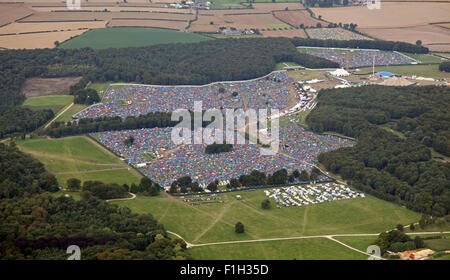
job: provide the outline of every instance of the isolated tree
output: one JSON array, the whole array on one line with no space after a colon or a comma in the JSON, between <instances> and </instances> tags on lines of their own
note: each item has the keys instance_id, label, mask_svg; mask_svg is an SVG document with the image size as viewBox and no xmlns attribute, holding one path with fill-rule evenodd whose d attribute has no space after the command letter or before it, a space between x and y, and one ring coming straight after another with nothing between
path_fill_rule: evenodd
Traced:
<instances>
[{"instance_id":1,"label":"isolated tree","mask_svg":"<svg viewBox=\"0 0 450 280\"><path fill-rule=\"evenodd\" d=\"M415 225L414 224L410 224L409 229L412 231L416 230L415 229Z\"/></svg>"},{"instance_id":2,"label":"isolated tree","mask_svg":"<svg viewBox=\"0 0 450 280\"><path fill-rule=\"evenodd\" d=\"M402 231L403 231L404 228L402 224L398 224L396 227L397 230Z\"/></svg>"},{"instance_id":3,"label":"isolated tree","mask_svg":"<svg viewBox=\"0 0 450 280\"><path fill-rule=\"evenodd\" d=\"M421 46L422 45L422 41L421 40L417 40L416 43L417 46Z\"/></svg>"},{"instance_id":4,"label":"isolated tree","mask_svg":"<svg viewBox=\"0 0 450 280\"><path fill-rule=\"evenodd\" d=\"M305 181L303 182L309 181L309 176L306 170L302 170L300 174L299 179L301 181Z\"/></svg>"},{"instance_id":5,"label":"isolated tree","mask_svg":"<svg viewBox=\"0 0 450 280\"><path fill-rule=\"evenodd\" d=\"M55 47L58 47L60 45L59 41L55 41L54 43Z\"/></svg>"},{"instance_id":6,"label":"isolated tree","mask_svg":"<svg viewBox=\"0 0 450 280\"><path fill-rule=\"evenodd\" d=\"M132 146L134 142L134 140L135 140L133 136L129 136L124 142L124 144L128 146Z\"/></svg>"},{"instance_id":7,"label":"isolated tree","mask_svg":"<svg viewBox=\"0 0 450 280\"><path fill-rule=\"evenodd\" d=\"M244 233L245 229L244 230L244 226L241 222L237 222L235 225L235 232L239 234L242 233Z\"/></svg>"},{"instance_id":8,"label":"isolated tree","mask_svg":"<svg viewBox=\"0 0 450 280\"><path fill-rule=\"evenodd\" d=\"M262 201L261 205L262 209L269 209L270 207L270 200L268 199L266 199Z\"/></svg>"}]
</instances>

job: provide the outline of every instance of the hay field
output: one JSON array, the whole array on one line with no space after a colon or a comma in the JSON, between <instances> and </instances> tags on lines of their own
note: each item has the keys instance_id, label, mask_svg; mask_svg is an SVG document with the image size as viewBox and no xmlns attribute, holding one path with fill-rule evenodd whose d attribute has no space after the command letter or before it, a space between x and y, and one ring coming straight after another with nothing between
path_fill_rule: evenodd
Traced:
<instances>
[{"instance_id":1,"label":"hay field","mask_svg":"<svg viewBox=\"0 0 450 280\"><path fill-rule=\"evenodd\" d=\"M304 26L316 26L319 22L323 24L325 23L311 17L309 13L305 10L297 10L295 11L278 11L274 12L275 17L276 17L282 21L293 26L298 27L302 24L304 24Z\"/></svg>"},{"instance_id":2,"label":"hay field","mask_svg":"<svg viewBox=\"0 0 450 280\"><path fill-rule=\"evenodd\" d=\"M30 32L39 32L46 31L50 32L57 31L66 31L83 29L87 28L89 29L104 28L106 23L105 21L98 21L96 22L67 22L37 23L21 23L15 22L7 25L0 28L0 34L14 34Z\"/></svg>"},{"instance_id":3,"label":"hay field","mask_svg":"<svg viewBox=\"0 0 450 280\"><path fill-rule=\"evenodd\" d=\"M0 4L0 26L7 24L27 16L32 14L34 10L32 10L25 5L23 4L2 4L4 3Z\"/></svg>"},{"instance_id":4,"label":"hay field","mask_svg":"<svg viewBox=\"0 0 450 280\"><path fill-rule=\"evenodd\" d=\"M0 47L10 49L25 49L48 48L54 48L54 41L63 42L71 38L79 35L83 33L88 30L76 30L74 31L52 32L40 33L13 35L0 36Z\"/></svg>"},{"instance_id":5,"label":"hay field","mask_svg":"<svg viewBox=\"0 0 450 280\"><path fill-rule=\"evenodd\" d=\"M426 3L424 2L412 4L408 3L386 3L382 2L381 9L376 10L371 10L364 6L354 7L322 8L311 8L317 17L321 15L324 20L336 23L357 23L359 28L378 28L409 27L421 25L425 25L432 22L446 22L449 20L450 8L450 4L446 3Z\"/></svg>"},{"instance_id":6,"label":"hay field","mask_svg":"<svg viewBox=\"0 0 450 280\"><path fill-rule=\"evenodd\" d=\"M268 30L260 31L264 38L265 37L286 37L291 38L296 37L305 38L307 37L303 29L290 29L288 30Z\"/></svg>"},{"instance_id":7,"label":"hay field","mask_svg":"<svg viewBox=\"0 0 450 280\"><path fill-rule=\"evenodd\" d=\"M191 26L188 30L195 32L215 32L219 30L219 27L234 27L238 29L252 29L250 28L258 29L277 28L281 28L288 27L288 25L281 21L277 19L270 13L254 13L252 14L222 14L211 16L213 15L199 15L197 21L192 22Z\"/></svg>"},{"instance_id":8,"label":"hay field","mask_svg":"<svg viewBox=\"0 0 450 280\"><path fill-rule=\"evenodd\" d=\"M438 26L432 25L424 25L426 26L421 26L405 28L364 28L360 29L361 32L382 40L403 41L408 42L414 44L417 40L421 40L423 45L427 47L433 51L450 51L450 29L446 29Z\"/></svg>"},{"instance_id":9,"label":"hay field","mask_svg":"<svg viewBox=\"0 0 450 280\"><path fill-rule=\"evenodd\" d=\"M108 23L108 27L142 27L163 28L177 30L183 30L187 27L188 23L187 21L178 21L156 20L144 20L146 19L138 20L131 20L117 19L113 19Z\"/></svg>"}]
</instances>

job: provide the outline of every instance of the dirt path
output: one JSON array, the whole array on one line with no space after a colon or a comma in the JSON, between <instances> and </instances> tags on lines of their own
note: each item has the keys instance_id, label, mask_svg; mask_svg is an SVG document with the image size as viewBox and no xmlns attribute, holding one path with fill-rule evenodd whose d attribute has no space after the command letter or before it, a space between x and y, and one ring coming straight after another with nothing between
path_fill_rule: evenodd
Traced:
<instances>
[{"instance_id":1,"label":"dirt path","mask_svg":"<svg viewBox=\"0 0 450 280\"><path fill-rule=\"evenodd\" d=\"M115 201L131 200L136 198L136 195L130 192L127 192L132 196L128 198L122 198L112 199L106 200L106 202Z\"/></svg>"},{"instance_id":2,"label":"dirt path","mask_svg":"<svg viewBox=\"0 0 450 280\"><path fill-rule=\"evenodd\" d=\"M74 104L73 101L69 106L67 106L64 110L59 113L46 125L45 126L44 128L46 129L47 128L56 120L63 114L71 108Z\"/></svg>"}]
</instances>

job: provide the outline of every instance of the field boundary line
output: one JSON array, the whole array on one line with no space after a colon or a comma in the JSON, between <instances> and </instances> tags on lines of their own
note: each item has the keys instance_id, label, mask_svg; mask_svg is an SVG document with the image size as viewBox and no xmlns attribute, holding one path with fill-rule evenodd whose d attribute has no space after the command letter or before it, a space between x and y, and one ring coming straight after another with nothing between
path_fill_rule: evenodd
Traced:
<instances>
[{"instance_id":1,"label":"field boundary line","mask_svg":"<svg viewBox=\"0 0 450 280\"><path fill-rule=\"evenodd\" d=\"M63 114L71 108L74 104L73 102L70 104L64 109L53 118L49 123L45 125L44 129L46 129L55 121Z\"/></svg>"}]
</instances>

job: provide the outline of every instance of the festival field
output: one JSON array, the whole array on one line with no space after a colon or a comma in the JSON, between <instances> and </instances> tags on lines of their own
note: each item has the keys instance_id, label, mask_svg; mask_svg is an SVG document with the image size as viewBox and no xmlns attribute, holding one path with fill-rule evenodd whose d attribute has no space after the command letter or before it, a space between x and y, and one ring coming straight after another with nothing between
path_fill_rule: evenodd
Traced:
<instances>
[{"instance_id":1,"label":"festival field","mask_svg":"<svg viewBox=\"0 0 450 280\"><path fill-rule=\"evenodd\" d=\"M174 31L165 29L144 28L122 27L120 28L112 28L92 30L83 35L61 44L61 48L75 48L90 47L96 49L127 47L134 47L152 45L164 43L180 43L197 42L210 39L209 38L201 35Z\"/></svg>"},{"instance_id":2,"label":"festival field","mask_svg":"<svg viewBox=\"0 0 450 280\"><path fill-rule=\"evenodd\" d=\"M119 205L129 207L136 213L150 213L169 230L178 233L189 242L196 244L225 241L317 235L355 233L377 233L387 229L393 228L399 223L406 224L420 220L420 215L397 205L369 196L299 207L283 207L279 209L274 207L275 201L271 200L272 209L266 210L261 209L261 202L267 198L263 190L256 190L219 194L225 202L191 206L186 204L181 198L176 198L161 194L156 197L137 196L134 200L115 202ZM245 234L236 234L233 227L238 221L242 222L245 227ZM241 201L234 198L238 194L242 197Z\"/></svg>"},{"instance_id":3,"label":"festival field","mask_svg":"<svg viewBox=\"0 0 450 280\"><path fill-rule=\"evenodd\" d=\"M84 136L77 136L58 139L29 139L17 142L18 147L23 151L28 153L40 160L51 173L55 174L60 184L64 186L68 178L77 178L81 180L103 180L106 182L127 183L138 182L140 175L132 169L128 171L128 166L124 164L112 154L98 145L96 142Z\"/></svg>"}]
</instances>

